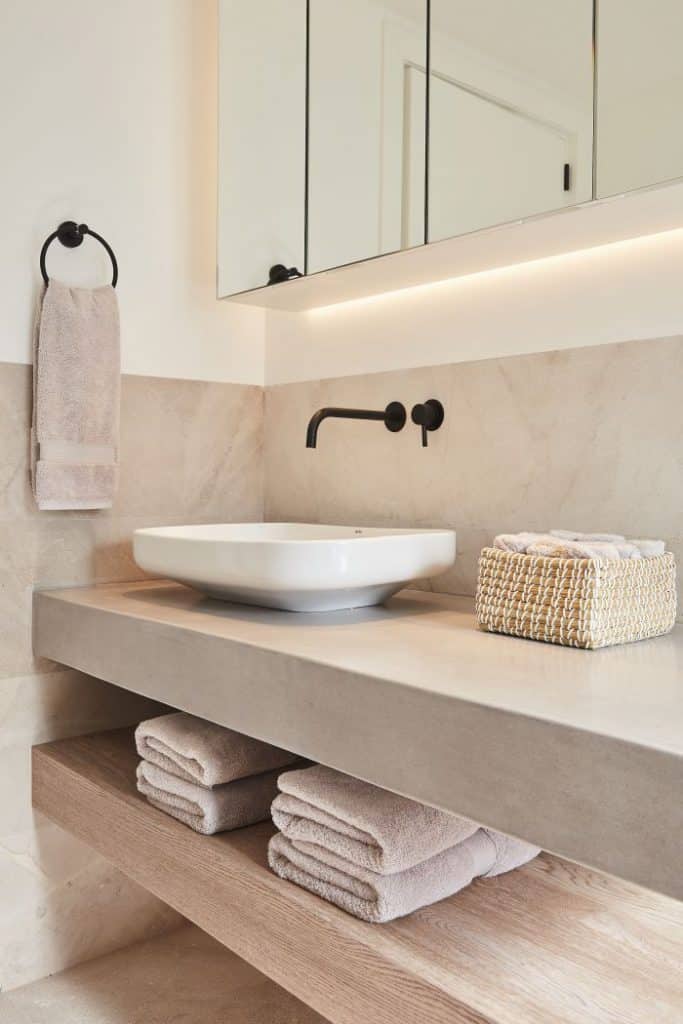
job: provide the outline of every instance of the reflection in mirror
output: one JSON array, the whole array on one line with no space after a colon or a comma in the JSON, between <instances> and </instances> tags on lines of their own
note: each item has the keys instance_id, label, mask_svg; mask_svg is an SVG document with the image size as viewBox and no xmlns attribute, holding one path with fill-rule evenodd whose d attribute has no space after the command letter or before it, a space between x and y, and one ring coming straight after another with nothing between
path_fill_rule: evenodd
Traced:
<instances>
[{"instance_id":1,"label":"reflection in mirror","mask_svg":"<svg viewBox=\"0 0 683 1024\"><path fill-rule=\"evenodd\" d=\"M306 4L306 0L260 0L251 4L240 0L219 0L218 297L267 285L270 267L276 264L304 269L305 225Z\"/></svg>"},{"instance_id":2,"label":"reflection in mirror","mask_svg":"<svg viewBox=\"0 0 683 1024\"><path fill-rule=\"evenodd\" d=\"M683 133L681 129L681 110L683 106L683 0L599 0L597 23L598 64L597 85L597 196L603 197L683 176Z\"/></svg>"},{"instance_id":3,"label":"reflection in mirror","mask_svg":"<svg viewBox=\"0 0 683 1024\"><path fill-rule=\"evenodd\" d=\"M429 176L429 238L430 242L589 200L592 196L593 80L593 0L476 0L431 0L431 54Z\"/></svg>"},{"instance_id":4,"label":"reflection in mirror","mask_svg":"<svg viewBox=\"0 0 683 1024\"><path fill-rule=\"evenodd\" d=\"M427 0L310 0L308 269L310 273L424 243L425 226L424 199L426 124L425 88Z\"/></svg>"}]
</instances>

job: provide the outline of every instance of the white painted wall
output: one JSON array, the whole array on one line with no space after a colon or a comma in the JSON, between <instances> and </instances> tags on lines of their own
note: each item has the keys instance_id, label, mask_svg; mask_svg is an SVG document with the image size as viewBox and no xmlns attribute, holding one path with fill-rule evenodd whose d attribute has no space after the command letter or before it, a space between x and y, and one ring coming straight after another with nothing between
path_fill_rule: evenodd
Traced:
<instances>
[{"instance_id":1,"label":"white painted wall","mask_svg":"<svg viewBox=\"0 0 683 1024\"><path fill-rule=\"evenodd\" d=\"M39 282L38 257L43 238L63 219L86 221L110 241L119 259L123 370L134 374L253 383L263 383L264 317L260 310L220 303L215 298L217 25L215 0L116 0L116 4L82 0L3 0L0 30L0 123L2 127L2 163L0 171L0 361L30 362L31 321ZM107 257L92 240L69 253L54 242L47 262L50 273L77 284L96 283L109 273Z\"/></svg>"},{"instance_id":2,"label":"white painted wall","mask_svg":"<svg viewBox=\"0 0 683 1024\"><path fill-rule=\"evenodd\" d=\"M683 262L683 233L681 229L489 271L302 313L268 312L265 379L271 384L358 374L648 338L683 334L683 306L680 281Z\"/></svg>"}]
</instances>

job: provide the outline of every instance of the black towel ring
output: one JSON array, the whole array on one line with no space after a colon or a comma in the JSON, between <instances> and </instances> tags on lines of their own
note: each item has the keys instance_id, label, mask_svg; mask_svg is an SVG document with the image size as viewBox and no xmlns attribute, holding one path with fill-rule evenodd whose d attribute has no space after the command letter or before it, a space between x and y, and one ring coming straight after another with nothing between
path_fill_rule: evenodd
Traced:
<instances>
[{"instance_id":1,"label":"black towel ring","mask_svg":"<svg viewBox=\"0 0 683 1024\"><path fill-rule=\"evenodd\" d=\"M73 221L65 221L59 225L56 231L49 235L43 244L40 255L40 269L45 285L49 284L49 279L46 268L46 254L51 243L57 238L66 248L75 248L81 245L86 234L90 235L102 244L111 259L113 269L112 282L112 287L116 287L118 279L118 264L114 253L111 247L104 238L84 224L78 224Z\"/></svg>"}]
</instances>

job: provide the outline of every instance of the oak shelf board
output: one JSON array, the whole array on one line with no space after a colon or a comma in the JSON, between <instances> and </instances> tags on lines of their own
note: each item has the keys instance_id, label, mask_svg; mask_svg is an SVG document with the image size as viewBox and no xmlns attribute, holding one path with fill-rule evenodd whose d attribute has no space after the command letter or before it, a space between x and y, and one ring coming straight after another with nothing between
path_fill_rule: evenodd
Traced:
<instances>
[{"instance_id":1,"label":"oak shelf board","mask_svg":"<svg viewBox=\"0 0 683 1024\"><path fill-rule=\"evenodd\" d=\"M680 1024L683 1001L683 904L544 854L529 866L495 879L477 881L457 896L389 925L367 925L270 873L266 865L266 845L273 826L264 824L207 839L148 805L134 787L136 756L129 729L48 743L33 750L33 802L36 809L98 851L120 869L335 1024L356 1024L363 1019L378 1024L601 1024Z\"/></svg>"}]
</instances>

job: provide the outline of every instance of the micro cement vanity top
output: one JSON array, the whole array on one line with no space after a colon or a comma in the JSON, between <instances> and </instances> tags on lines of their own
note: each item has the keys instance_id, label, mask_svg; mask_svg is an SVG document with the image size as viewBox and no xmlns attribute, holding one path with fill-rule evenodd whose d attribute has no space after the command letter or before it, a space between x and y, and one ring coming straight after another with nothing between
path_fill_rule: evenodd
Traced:
<instances>
[{"instance_id":1,"label":"micro cement vanity top","mask_svg":"<svg viewBox=\"0 0 683 1024\"><path fill-rule=\"evenodd\" d=\"M683 626L666 637L598 651L582 651L484 633L476 629L471 600L406 590L383 606L323 614L297 614L225 604L165 580L43 592L35 598L35 653L263 739L415 798L473 817L487 825L522 836L548 850L682 898L681 845L683 830Z\"/></svg>"}]
</instances>

